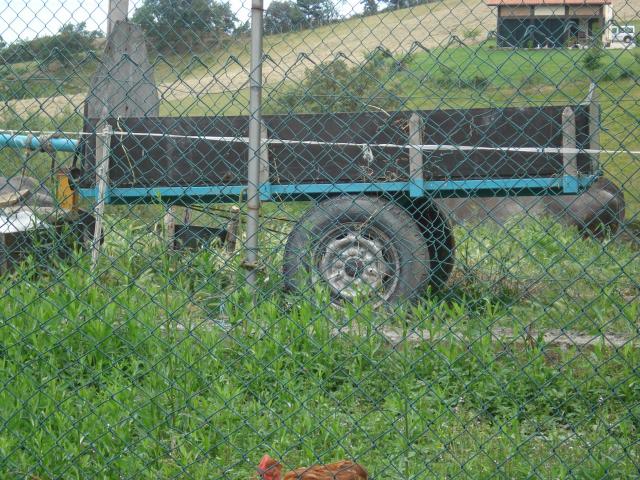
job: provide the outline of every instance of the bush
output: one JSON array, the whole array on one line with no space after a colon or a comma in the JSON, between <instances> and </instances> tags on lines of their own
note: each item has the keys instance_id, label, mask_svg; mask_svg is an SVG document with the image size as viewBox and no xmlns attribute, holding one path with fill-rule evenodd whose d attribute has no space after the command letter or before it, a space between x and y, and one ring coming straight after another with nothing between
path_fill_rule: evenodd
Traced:
<instances>
[{"instance_id":1,"label":"bush","mask_svg":"<svg viewBox=\"0 0 640 480\"><path fill-rule=\"evenodd\" d=\"M588 48L582 59L582 63L584 67L587 71L594 71L602 67L602 61L605 54L604 50L599 46L593 46Z\"/></svg>"},{"instance_id":2,"label":"bush","mask_svg":"<svg viewBox=\"0 0 640 480\"><path fill-rule=\"evenodd\" d=\"M273 103L266 107L271 111L286 112L295 111L314 112L347 111L368 110L371 106L386 109L398 109L402 103L397 94L400 88L396 81L396 77L404 68L403 62L396 62L389 50L377 49L366 55L362 63L351 66L344 60L339 58L332 61L319 64L306 72L304 79L297 87L276 98Z\"/></svg>"},{"instance_id":3,"label":"bush","mask_svg":"<svg viewBox=\"0 0 640 480\"><path fill-rule=\"evenodd\" d=\"M490 85L490 81L486 76L479 74L466 78L461 76L459 72L446 65L441 65L438 67L439 75L432 80L438 86L445 89L469 89L483 91Z\"/></svg>"},{"instance_id":4,"label":"bush","mask_svg":"<svg viewBox=\"0 0 640 480\"><path fill-rule=\"evenodd\" d=\"M532 72L523 77L522 82L522 86L535 86L540 85L546 83L545 77L539 72Z\"/></svg>"},{"instance_id":5,"label":"bush","mask_svg":"<svg viewBox=\"0 0 640 480\"><path fill-rule=\"evenodd\" d=\"M480 35L480 31L476 28L472 29L466 29L463 33L463 38L467 40L476 40Z\"/></svg>"},{"instance_id":6,"label":"bush","mask_svg":"<svg viewBox=\"0 0 640 480\"><path fill-rule=\"evenodd\" d=\"M622 80L635 78L638 76L631 69L627 68L622 68L613 68L606 71L602 77L603 80L610 81Z\"/></svg>"}]
</instances>

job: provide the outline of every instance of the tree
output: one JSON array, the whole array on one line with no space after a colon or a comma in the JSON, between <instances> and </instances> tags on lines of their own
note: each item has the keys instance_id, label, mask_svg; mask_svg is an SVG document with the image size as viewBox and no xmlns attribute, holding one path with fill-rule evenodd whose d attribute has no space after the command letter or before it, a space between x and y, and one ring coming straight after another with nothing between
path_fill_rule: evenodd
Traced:
<instances>
[{"instance_id":1,"label":"tree","mask_svg":"<svg viewBox=\"0 0 640 480\"><path fill-rule=\"evenodd\" d=\"M57 61L64 65L68 65L72 63L77 54L90 51L94 48L95 39L101 36L101 32L87 30L85 22L83 22L75 25L71 24L63 25L56 35L40 37L29 40L18 40L2 48L2 61L9 63L14 63L34 61L49 62Z\"/></svg>"},{"instance_id":2,"label":"tree","mask_svg":"<svg viewBox=\"0 0 640 480\"><path fill-rule=\"evenodd\" d=\"M361 0L361 2L363 6L363 13L366 15L372 15L378 12L378 5L377 0Z\"/></svg>"},{"instance_id":3,"label":"tree","mask_svg":"<svg viewBox=\"0 0 640 480\"><path fill-rule=\"evenodd\" d=\"M309 27L322 25L330 22L338 17L338 13L334 6L332 0L297 0L296 2L298 7L304 16L305 26Z\"/></svg>"},{"instance_id":4,"label":"tree","mask_svg":"<svg viewBox=\"0 0 640 480\"><path fill-rule=\"evenodd\" d=\"M406 8L418 5L429 2L429 0L386 0L387 6L388 4L388 9L399 9Z\"/></svg>"},{"instance_id":5,"label":"tree","mask_svg":"<svg viewBox=\"0 0 640 480\"><path fill-rule=\"evenodd\" d=\"M235 17L228 3L219 3L214 0L143 0L142 4L133 15L133 20L141 25L149 39L153 41L159 50L181 50L190 48L195 42L203 40L203 37L212 35L218 37L231 34L234 29Z\"/></svg>"},{"instance_id":6,"label":"tree","mask_svg":"<svg viewBox=\"0 0 640 480\"><path fill-rule=\"evenodd\" d=\"M265 32L269 34L286 32L303 28L306 26L305 20L305 16L297 4L287 1L281 1L275 0L270 4L265 13L264 23L265 27Z\"/></svg>"},{"instance_id":7,"label":"tree","mask_svg":"<svg viewBox=\"0 0 640 480\"><path fill-rule=\"evenodd\" d=\"M57 60L63 65L68 65L72 63L73 54L90 51L93 47L95 39L101 36L100 32L96 31L87 31L85 21L76 25L70 24L63 25L59 30L57 36L51 37L50 46L50 55L47 60Z\"/></svg>"}]
</instances>

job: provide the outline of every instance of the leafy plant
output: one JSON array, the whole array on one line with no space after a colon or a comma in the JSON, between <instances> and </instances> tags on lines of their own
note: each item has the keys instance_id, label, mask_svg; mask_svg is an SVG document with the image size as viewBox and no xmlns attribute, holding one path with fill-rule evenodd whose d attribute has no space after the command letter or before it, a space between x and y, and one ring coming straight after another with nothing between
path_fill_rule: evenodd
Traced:
<instances>
[{"instance_id":1,"label":"leafy plant","mask_svg":"<svg viewBox=\"0 0 640 480\"><path fill-rule=\"evenodd\" d=\"M468 28L463 31L463 38L467 40L476 40L480 35L480 31L478 28L468 29Z\"/></svg>"},{"instance_id":2,"label":"leafy plant","mask_svg":"<svg viewBox=\"0 0 640 480\"><path fill-rule=\"evenodd\" d=\"M270 111L302 111L313 112L336 111L355 111L359 109L376 108L391 109L400 107L401 101L394 93L398 89L393 82L404 66L396 63L391 54L383 49L377 49L366 54L362 63L350 65L345 59L339 58L329 62L319 64L307 71L303 80L294 88L275 98L267 107Z\"/></svg>"},{"instance_id":3,"label":"leafy plant","mask_svg":"<svg viewBox=\"0 0 640 480\"><path fill-rule=\"evenodd\" d=\"M602 67L603 63L603 58L605 57L605 53L601 46L596 45L588 48L582 58L582 64L584 68L588 71L594 71Z\"/></svg>"},{"instance_id":4,"label":"leafy plant","mask_svg":"<svg viewBox=\"0 0 640 480\"><path fill-rule=\"evenodd\" d=\"M0 329L1 370L0 409L8 425L0 433L9 469L36 477L85 476L139 472L154 478L178 476L206 477L223 468L231 480L249 478L263 450L281 451L291 465L316 463L319 452L329 452L322 460L354 454L377 479L397 469L404 478L420 478L427 460L432 476L465 476L470 468L486 477L495 474L495 458L509 457L509 473L526 476L532 465L543 465L549 476L561 478L567 469L591 473L606 465L607 474L622 478L634 476L636 464L625 455L635 444L639 428L631 413L640 393L635 377L640 355L635 347L612 349L600 344L591 349L540 347L535 338L527 345L496 340L493 328L505 324L518 331L525 320L564 326L573 315L561 297L551 310L523 297L498 300L482 282L483 273L495 272L494 283L522 277L521 288L534 288L529 279L539 279L552 296L599 291L608 284L602 303L585 299L583 318L595 331L610 325L613 298L632 332L638 311L616 296L624 280L598 251L603 249L628 266L631 279L638 266L637 254L625 247L576 239L576 232L563 230L550 222L515 219L502 230L486 225L456 231L468 270L476 273L477 296L426 297L421 304L389 311L358 302L341 309L332 306L328 292L318 287L301 296L280 294L276 280L263 278L262 287L269 292L256 303L232 264L214 250L168 253L161 239L142 222L109 215L107 225L118 232L106 237L105 254L94 279L87 254L79 254L35 275L35 261L0 279L3 317L11 327ZM576 456L575 439L591 444L588 456ZM578 279L570 269L577 261L586 269ZM394 330L401 342L391 344L384 335ZM280 237L261 242L274 249ZM416 340L417 332L428 332L429 339Z\"/></svg>"}]
</instances>

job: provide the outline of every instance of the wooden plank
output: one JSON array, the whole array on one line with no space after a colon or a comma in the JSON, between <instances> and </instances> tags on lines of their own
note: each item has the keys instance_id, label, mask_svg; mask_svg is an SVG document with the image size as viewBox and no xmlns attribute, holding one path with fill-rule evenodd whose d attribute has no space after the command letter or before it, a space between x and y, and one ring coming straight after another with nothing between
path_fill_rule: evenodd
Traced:
<instances>
[{"instance_id":1,"label":"wooden plank","mask_svg":"<svg viewBox=\"0 0 640 480\"><path fill-rule=\"evenodd\" d=\"M598 96L597 87L595 83L591 83L588 99L589 109L589 148L593 150L599 151L601 147L600 137L601 127L600 123L601 115L600 106ZM599 170L600 160L600 153L591 153L591 172L594 173Z\"/></svg>"},{"instance_id":2,"label":"wooden plank","mask_svg":"<svg viewBox=\"0 0 640 480\"><path fill-rule=\"evenodd\" d=\"M177 207L173 206L168 206L165 213L163 220L164 226L164 240L166 244L169 249L173 249L175 245L176 221L177 211Z\"/></svg>"},{"instance_id":3,"label":"wooden plank","mask_svg":"<svg viewBox=\"0 0 640 480\"><path fill-rule=\"evenodd\" d=\"M535 345L539 339L546 346L555 346L561 348L591 348L602 345L606 348L622 348L628 346L632 348L638 348L638 336L625 336L611 333L599 334L589 334L581 332L554 329L544 330L531 330L518 332L511 328L503 327L496 327L486 332L493 342L505 345L514 344ZM478 339L462 332L451 331L433 336L429 330L411 330L405 337L401 330L388 327L383 327L377 330L390 344L396 346L403 343L437 342L451 338L463 344L468 344ZM348 333L359 334L357 327L346 327L339 330L334 330L334 335Z\"/></svg>"},{"instance_id":4,"label":"wooden plank","mask_svg":"<svg viewBox=\"0 0 640 480\"><path fill-rule=\"evenodd\" d=\"M261 124L261 138L262 142L260 152L260 160L259 189L263 185L269 183L270 179L269 150L266 141L268 138L268 133L267 126L263 121Z\"/></svg>"},{"instance_id":5,"label":"wooden plank","mask_svg":"<svg viewBox=\"0 0 640 480\"><path fill-rule=\"evenodd\" d=\"M451 339L463 345L470 345L487 335L492 343L496 344L503 348L514 345L520 345L524 347L530 347L536 344L543 348L554 347L565 350L571 348L575 348L579 350L587 350L601 346L608 349L619 349L623 348L638 349L640 345L640 339L637 335L633 336L610 333L591 334L577 331L554 329L547 329L520 331L506 327L497 327L470 335L466 332L449 329L444 332L433 335L429 329L410 329L406 335L399 329L381 325L374 328L375 333L391 346L396 347L404 343L416 345L427 342L438 343ZM214 320L206 319L195 323L191 327L178 323L174 326L177 330L190 332L220 330L231 330L235 327L223 319ZM370 335L370 326L354 325L331 329L331 336L335 338L344 335ZM164 324L160 329L165 329Z\"/></svg>"},{"instance_id":6,"label":"wooden plank","mask_svg":"<svg viewBox=\"0 0 640 480\"><path fill-rule=\"evenodd\" d=\"M416 145L422 145L422 122L420 116L414 112L410 118L408 123L409 133L408 142L410 146L409 151L409 178L411 183L410 190L413 196L413 190L418 190L422 188L423 176L423 151Z\"/></svg>"},{"instance_id":7,"label":"wooden plank","mask_svg":"<svg viewBox=\"0 0 640 480\"><path fill-rule=\"evenodd\" d=\"M7 248L6 235L0 232L0 276L4 275L8 270L8 264L9 258Z\"/></svg>"},{"instance_id":8,"label":"wooden plank","mask_svg":"<svg viewBox=\"0 0 640 480\"><path fill-rule=\"evenodd\" d=\"M225 240L226 251L229 253L235 252L237 244L239 225L240 221L241 209L235 205L230 208L231 219L227 225L227 232Z\"/></svg>"},{"instance_id":9,"label":"wooden plank","mask_svg":"<svg viewBox=\"0 0 640 480\"><path fill-rule=\"evenodd\" d=\"M577 148L576 141L576 128L574 111L571 107L567 107L563 110L562 119L562 139L564 152L563 153L563 158L564 174L566 175L577 176L578 172L577 163L577 152L573 151Z\"/></svg>"},{"instance_id":10,"label":"wooden plank","mask_svg":"<svg viewBox=\"0 0 640 480\"><path fill-rule=\"evenodd\" d=\"M100 160L97 166L96 173L96 183L98 191L94 211L95 223L91 249L92 253L92 270L96 269L99 258L100 249L102 242L105 205L107 200L109 179L110 147L112 133L113 131L111 126L105 123L103 130L98 136L97 141L97 156Z\"/></svg>"}]
</instances>

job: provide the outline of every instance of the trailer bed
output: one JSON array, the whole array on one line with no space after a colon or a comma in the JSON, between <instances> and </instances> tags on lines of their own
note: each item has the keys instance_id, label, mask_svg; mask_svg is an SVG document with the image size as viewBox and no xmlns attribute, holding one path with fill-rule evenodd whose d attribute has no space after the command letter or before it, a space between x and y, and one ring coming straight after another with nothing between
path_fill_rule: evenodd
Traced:
<instances>
[{"instance_id":1,"label":"trailer bed","mask_svg":"<svg viewBox=\"0 0 640 480\"><path fill-rule=\"evenodd\" d=\"M592 103L571 105L575 134L572 143L577 150L573 172L566 172L567 155L561 150L566 143L563 121L567 106L485 109L273 115L263 117L263 139L267 142L268 172L260 187L262 199L296 198L347 192L408 192L413 196L430 195L447 196L576 193L590 184L598 173L595 154L585 153L597 132ZM180 199L186 202L236 198L247 185L248 146L247 141L249 118L245 116L213 117L152 117L108 119L114 131L111 142L108 201L115 203L164 199ZM81 192L87 197L95 197L95 152L97 119L86 124L87 135L83 148L83 174L80 179ZM409 128L411 116L419 119L421 171L419 177L412 171L409 145L416 143Z\"/></svg>"}]
</instances>

